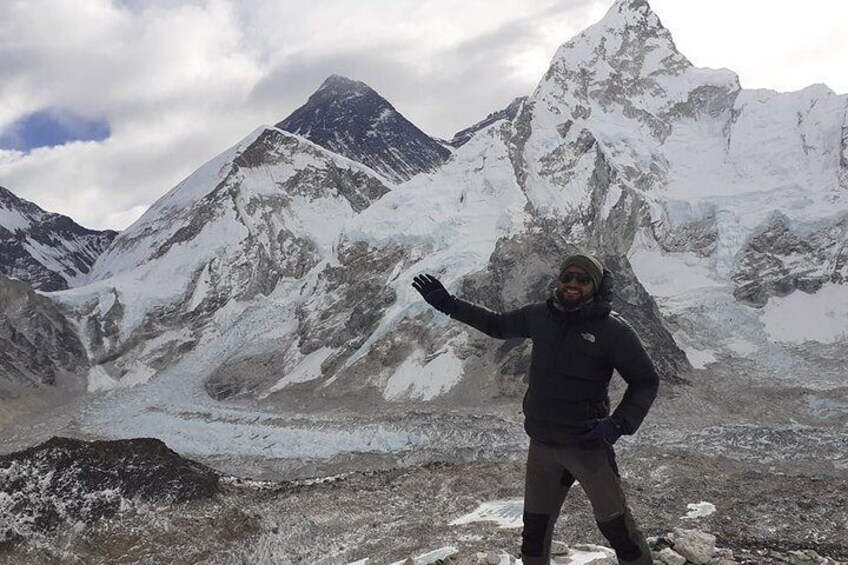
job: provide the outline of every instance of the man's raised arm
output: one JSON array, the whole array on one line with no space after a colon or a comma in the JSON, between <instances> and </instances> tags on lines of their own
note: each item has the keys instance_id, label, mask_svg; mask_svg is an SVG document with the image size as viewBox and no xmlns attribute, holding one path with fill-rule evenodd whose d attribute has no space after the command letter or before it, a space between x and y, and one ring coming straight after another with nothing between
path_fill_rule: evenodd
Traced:
<instances>
[{"instance_id":1,"label":"man's raised arm","mask_svg":"<svg viewBox=\"0 0 848 565\"><path fill-rule=\"evenodd\" d=\"M451 295L437 278L428 274L416 276L412 285L431 306L457 320L467 324L492 337L503 339L529 337L529 306L505 313L497 313L485 308L457 298Z\"/></svg>"}]
</instances>

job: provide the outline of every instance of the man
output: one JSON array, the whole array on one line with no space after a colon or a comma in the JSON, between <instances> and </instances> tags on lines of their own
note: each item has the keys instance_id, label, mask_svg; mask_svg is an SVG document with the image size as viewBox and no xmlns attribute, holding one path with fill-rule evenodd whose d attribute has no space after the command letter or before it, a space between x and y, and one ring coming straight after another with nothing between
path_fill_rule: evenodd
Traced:
<instances>
[{"instance_id":1,"label":"man","mask_svg":"<svg viewBox=\"0 0 848 565\"><path fill-rule=\"evenodd\" d=\"M612 447L621 435L633 434L641 424L657 394L658 376L637 335L628 323L611 311L611 278L598 259L586 254L576 254L565 259L552 297L546 301L504 313L496 313L452 296L436 278L428 274L416 276L412 285L434 308L495 338L529 338L533 341L528 388L523 401L526 431L530 438L526 472L521 555L524 565L549 565L552 532L567 493L575 481L579 482L590 500L598 527L614 549L620 564L652 564L650 551L627 506ZM614 368L628 384L623 398L611 416L608 387Z\"/></svg>"}]
</instances>

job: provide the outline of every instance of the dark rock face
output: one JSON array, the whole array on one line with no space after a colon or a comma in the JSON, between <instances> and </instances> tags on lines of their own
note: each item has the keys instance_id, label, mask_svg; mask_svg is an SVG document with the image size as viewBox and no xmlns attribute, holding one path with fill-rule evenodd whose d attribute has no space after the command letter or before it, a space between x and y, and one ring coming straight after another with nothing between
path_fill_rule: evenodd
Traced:
<instances>
[{"instance_id":1,"label":"dark rock face","mask_svg":"<svg viewBox=\"0 0 848 565\"><path fill-rule=\"evenodd\" d=\"M303 390L311 390L333 377L342 377L343 386L336 385L333 389L322 389L322 399L343 389L342 394L347 394L349 381L340 368L375 331L388 308L394 304L397 298L394 291L386 282L397 265L411 260L405 247L392 247L378 251L361 242L343 242L339 248L339 265L328 268L318 276L317 284L320 290L296 309L298 326L291 343L280 344L279 348L266 354L234 358L215 371L206 382L206 390L213 398L222 399L259 390L272 377L278 379L286 374L287 349L297 349L301 355L308 355L326 347L336 351L321 363L321 378L299 386ZM370 367L370 374L357 386L367 388L373 385L375 373L383 368Z\"/></svg>"},{"instance_id":2,"label":"dark rock face","mask_svg":"<svg viewBox=\"0 0 848 565\"><path fill-rule=\"evenodd\" d=\"M86 352L69 321L53 302L37 293L25 282L7 278L0 275L0 381L32 386L56 384L62 374L81 374L88 370L88 360Z\"/></svg>"},{"instance_id":3,"label":"dark rock face","mask_svg":"<svg viewBox=\"0 0 848 565\"><path fill-rule=\"evenodd\" d=\"M844 216L831 224L809 232L793 226L790 219L776 212L747 243L742 252L732 277L737 286L734 292L736 298L756 306L764 306L771 296L785 296L797 290L814 294L825 283L845 284L848 278L848 216Z\"/></svg>"},{"instance_id":4,"label":"dark rock face","mask_svg":"<svg viewBox=\"0 0 848 565\"><path fill-rule=\"evenodd\" d=\"M170 504L212 497L219 492L218 474L210 469L181 457L159 440L146 438L125 440L87 442L75 439L54 437L39 446L0 457L0 501L0 526L0 547L13 544L33 534L47 534L63 524L82 523L89 526L101 519L116 515L123 500L136 500L161 504Z\"/></svg>"},{"instance_id":5,"label":"dark rock face","mask_svg":"<svg viewBox=\"0 0 848 565\"><path fill-rule=\"evenodd\" d=\"M112 230L100 231L89 230L80 226L66 216L46 212L34 204L19 198L0 185L0 208L19 216L22 227L0 226L0 274L28 281L33 287L43 291L51 291L67 289L74 278L89 272L97 257L106 249L118 233Z\"/></svg>"},{"instance_id":6,"label":"dark rock face","mask_svg":"<svg viewBox=\"0 0 848 565\"><path fill-rule=\"evenodd\" d=\"M691 252L703 257L709 257L716 251L718 239L718 232L715 214L709 214L703 218L682 223L671 227L667 232L659 235L658 240L664 250L671 252Z\"/></svg>"},{"instance_id":7,"label":"dark rock face","mask_svg":"<svg viewBox=\"0 0 848 565\"><path fill-rule=\"evenodd\" d=\"M402 182L419 173L435 170L450 156L451 152L434 139L426 135L400 114L383 98L364 83L333 75L326 80L304 105L277 124L278 128L300 135L325 148L368 166L394 181Z\"/></svg>"},{"instance_id":8,"label":"dark rock face","mask_svg":"<svg viewBox=\"0 0 848 565\"><path fill-rule=\"evenodd\" d=\"M460 297L498 311L503 311L520 307L527 303L547 300L551 295L561 263L570 254L581 251L579 247L567 242L575 240L568 227L577 223L549 221L540 218L524 235L499 241L486 272L465 278ZM639 282L625 256L601 253L599 257L607 269L612 272L614 293L612 305L637 331L663 380L668 383L679 383L684 380L679 376L691 367L664 324L656 303ZM521 348L508 344L498 344L500 351L497 356L501 365L498 371L508 374L520 373L529 363L529 348Z\"/></svg>"},{"instance_id":9,"label":"dark rock face","mask_svg":"<svg viewBox=\"0 0 848 565\"><path fill-rule=\"evenodd\" d=\"M450 141L450 145L458 148L466 143L479 131L500 120L514 120L518 114L522 106L527 101L527 96L517 98L510 103L506 108L496 112L491 113L483 120L456 133Z\"/></svg>"},{"instance_id":10,"label":"dark rock face","mask_svg":"<svg viewBox=\"0 0 848 565\"><path fill-rule=\"evenodd\" d=\"M310 301L298 309L300 346L303 353L309 353L323 347L344 347L352 351L359 347L378 324L384 310L394 302L396 297L392 288L385 285L385 273L405 258L402 248L391 249L384 253L376 252L360 241L339 249L340 266L329 268L320 275L320 284L326 285L328 291L323 302Z\"/></svg>"}]
</instances>

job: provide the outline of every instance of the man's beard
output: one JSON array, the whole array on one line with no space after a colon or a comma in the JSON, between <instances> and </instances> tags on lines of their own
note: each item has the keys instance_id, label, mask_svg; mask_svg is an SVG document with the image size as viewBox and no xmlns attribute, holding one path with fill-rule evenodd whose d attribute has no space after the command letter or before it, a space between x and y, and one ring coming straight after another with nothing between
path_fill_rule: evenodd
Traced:
<instances>
[{"instance_id":1,"label":"man's beard","mask_svg":"<svg viewBox=\"0 0 848 565\"><path fill-rule=\"evenodd\" d=\"M589 301L592 297L568 298L564 294L560 292L559 288L555 288L554 295L555 300L562 310L568 312L577 310L585 303Z\"/></svg>"}]
</instances>

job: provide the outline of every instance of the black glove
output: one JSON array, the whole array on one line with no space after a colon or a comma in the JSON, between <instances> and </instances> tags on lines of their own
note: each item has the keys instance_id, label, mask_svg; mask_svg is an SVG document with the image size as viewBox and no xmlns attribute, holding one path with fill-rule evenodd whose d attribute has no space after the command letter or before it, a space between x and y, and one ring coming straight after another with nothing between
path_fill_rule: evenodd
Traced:
<instances>
[{"instance_id":1,"label":"black glove","mask_svg":"<svg viewBox=\"0 0 848 565\"><path fill-rule=\"evenodd\" d=\"M447 315L451 315L457 312L458 308L455 297L451 296L439 280L433 276L428 274L416 276L412 285L422 296L426 302L439 311Z\"/></svg>"},{"instance_id":2,"label":"black glove","mask_svg":"<svg viewBox=\"0 0 848 565\"><path fill-rule=\"evenodd\" d=\"M584 434L580 438L581 443L601 443L608 446L613 446L621 436L622 432L620 425L610 417L595 420L591 428Z\"/></svg>"}]
</instances>

